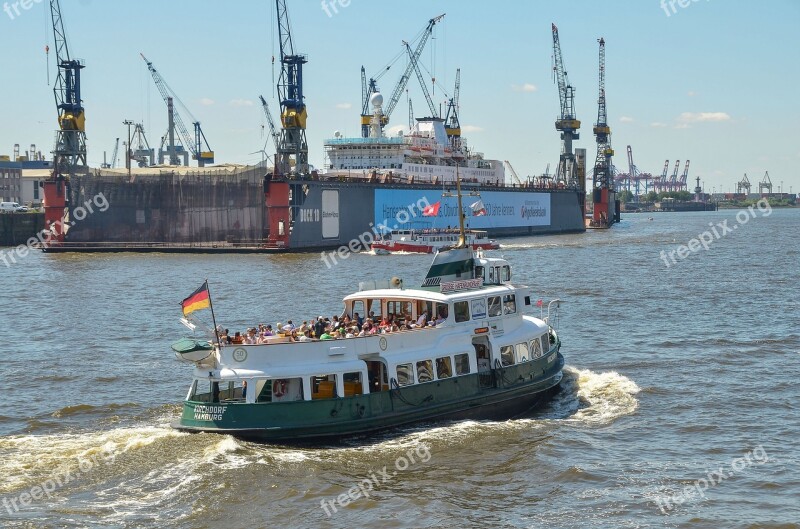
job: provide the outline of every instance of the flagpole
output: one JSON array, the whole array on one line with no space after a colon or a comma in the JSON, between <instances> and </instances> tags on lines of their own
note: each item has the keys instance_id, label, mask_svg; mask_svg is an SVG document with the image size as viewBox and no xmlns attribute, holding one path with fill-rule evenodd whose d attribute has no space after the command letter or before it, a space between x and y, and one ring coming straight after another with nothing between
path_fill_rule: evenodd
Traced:
<instances>
[{"instance_id":1,"label":"flagpole","mask_svg":"<svg viewBox=\"0 0 800 529\"><path fill-rule=\"evenodd\" d=\"M214 328L214 333L217 341L217 345L220 345L220 341L216 322L213 308L213 304L210 293L210 289L208 285L208 281L206 278L205 282L206 286L206 290L208 291L209 304L212 316L212 320Z\"/></svg>"}]
</instances>

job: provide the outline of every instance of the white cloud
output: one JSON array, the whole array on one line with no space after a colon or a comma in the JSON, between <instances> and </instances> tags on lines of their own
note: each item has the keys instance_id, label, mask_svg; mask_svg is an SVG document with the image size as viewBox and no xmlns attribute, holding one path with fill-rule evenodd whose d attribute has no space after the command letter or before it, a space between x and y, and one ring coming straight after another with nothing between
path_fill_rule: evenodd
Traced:
<instances>
[{"instance_id":1,"label":"white cloud","mask_svg":"<svg viewBox=\"0 0 800 529\"><path fill-rule=\"evenodd\" d=\"M668 126L666 123L660 122L652 122L650 125L651 127L656 128L664 128Z\"/></svg>"},{"instance_id":2,"label":"white cloud","mask_svg":"<svg viewBox=\"0 0 800 529\"><path fill-rule=\"evenodd\" d=\"M697 95L697 92L693 91L690 91L686 94L690 97L693 97Z\"/></svg>"},{"instance_id":3,"label":"white cloud","mask_svg":"<svg viewBox=\"0 0 800 529\"><path fill-rule=\"evenodd\" d=\"M702 112L696 113L688 112L684 112L676 119L682 123L709 122L717 122L730 121L732 117L728 114L723 112Z\"/></svg>"},{"instance_id":4,"label":"white cloud","mask_svg":"<svg viewBox=\"0 0 800 529\"><path fill-rule=\"evenodd\" d=\"M691 128L691 125L688 123L680 123L676 125L673 127L676 129L687 129Z\"/></svg>"},{"instance_id":5,"label":"white cloud","mask_svg":"<svg viewBox=\"0 0 800 529\"><path fill-rule=\"evenodd\" d=\"M389 127L385 129L384 130L384 134L388 137L397 136L397 134L401 131L405 131L405 127L402 125L394 125L396 126Z\"/></svg>"},{"instance_id":6,"label":"white cloud","mask_svg":"<svg viewBox=\"0 0 800 529\"><path fill-rule=\"evenodd\" d=\"M521 85L513 84L511 86L513 91L520 92L526 92L528 93L535 92L539 89L536 85L529 83L525 83Z\"/></svg>"},{"instance_id":7,"label":"white cloud","mask_svg":"<svg viewBox=\"0 0 800 529\"><path fill-rule=\"evenodd\" d=\"M634 118L627 116L624 116L620 117L619 121L623 123L631 123L635 121Z\"/></svg>"},{"instance_id":8,"label":"white cloud","mask_svg":"<svg viewBox=\"0 0 800 529\"><path fill-rule=\"evenodd\" d=\"M468 132L466 133L475 132L481 132L484 130L482 127L471 125L465 125L461 127L462 132Z\"/></svg>"},{"instance_id":9,"label":"white cloud","mask_svg":"<svg viewBox=\"0 0 800 529\"><path fill-rule=\"evenodd\" d=\"M339 109L350 109L352 108L352 104L350 103L338 103L340 104L336 104L336 108Z\"/></svg>"},{"instance_id":10,"label":"white cloud","mask_svg":"<svg viewBox=\"0 0 800 529\"><path fill-rule=\"evenodd\" d=\"M231 106L238 107L250 107L254 105L254 101L247 99L234 99L229 102L230 107Z\"/></svg>"},{"instance_id":11,"label":"white cloud","mask_svg":"<svg viewBox=\"0 0 800 529\"><path fill-rule=\"evenodd\" d=\"M215 103L214 100L213 100L209 98L204 98L200 99L200 104L204 106L210 106L214 104Z\"/></svg>"}]
</instances>

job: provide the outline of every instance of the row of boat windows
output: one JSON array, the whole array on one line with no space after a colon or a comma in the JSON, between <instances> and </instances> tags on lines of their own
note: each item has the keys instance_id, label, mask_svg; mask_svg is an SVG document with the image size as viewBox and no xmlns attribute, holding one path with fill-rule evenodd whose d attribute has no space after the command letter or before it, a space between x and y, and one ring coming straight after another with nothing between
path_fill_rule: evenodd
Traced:
<instances>
[{"instance_id":1,"label":"row of boat windows","mask_svg":"<svg viewBox=\"0 0 800 529\"><path fill-rule=\"evenodd\" d=\"M249 390L256 392L255 403L300 401L305 400L306 388L310 391L310 400L328 399L355 396L365 394L363 372L345 372L308 377L308 387L300 376L281 379L260 379L251 380L255 387ZM396 365L394 371L397 388L471 374L470 353L455 354ZM246 401L248 389L245 381L214 382L194 381L188 400L196 402L233 403ZM549 349L548 334L527 342L500 346L500 364L505 367L540 359ZM371 393L387 391L390 387L383 362L370 362L381 366L377 369L372 367L367 371ZM478 357L476 365L479 373L489 371L491 367L491 360L485 346L479 344L476 348ZM342 386L338 385L341 376Z\"/></svg>"},{"instance_id":2,"label":"row of boat windows","mask_svg":"<svg viewBox=\"0 0 800 529\"><path fill-rule=\"evenodd\" d=\"M514 314L517 310L515 293L502 296L493 296L454 303L454 314L456 323L467 322L471 319L483 319L487 317L497 317L503 314Z\"/></svg>"}]
</instances>

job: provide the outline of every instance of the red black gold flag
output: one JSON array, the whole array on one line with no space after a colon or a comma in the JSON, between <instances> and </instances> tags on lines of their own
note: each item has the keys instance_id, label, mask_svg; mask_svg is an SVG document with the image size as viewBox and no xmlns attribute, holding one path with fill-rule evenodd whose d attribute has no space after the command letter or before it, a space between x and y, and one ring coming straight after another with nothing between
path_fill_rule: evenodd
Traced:
<instances>
[{"instance_id":1,"label":"red black gold flag","mask_svg":"<svg viewBox=\"0 0 800 529\"><path fill-rule=\"evenodd\" d=\"M192 294L181 302L184 317L197 310L208 308L210 307L210 301L208 287L208 283L207 281Z\"/></svg>"}]
</instances>

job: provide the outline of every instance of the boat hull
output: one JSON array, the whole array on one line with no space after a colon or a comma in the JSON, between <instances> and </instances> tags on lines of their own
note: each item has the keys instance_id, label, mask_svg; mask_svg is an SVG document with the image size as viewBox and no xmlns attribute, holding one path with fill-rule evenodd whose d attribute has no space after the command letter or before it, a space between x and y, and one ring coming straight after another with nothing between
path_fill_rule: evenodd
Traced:
<instances>
[{"instance_id":1,"label":"boat hull","mask_svg":"<svg viewBox=\"0 0 800 529\"><path fill-rule=\"evenodd\" d=\"M561 381L564 359L560 353L554 352L535 361L494 369L488 372L457 377L365 395L342 398L284 403L211 403L186 401L180 422L172 426L181 431L222 433L248 440L287 443L321 442L356 436L366 436L417 423L459 420L506 420L529 412L556 392Z\"/></svg>"}]
</instances>

